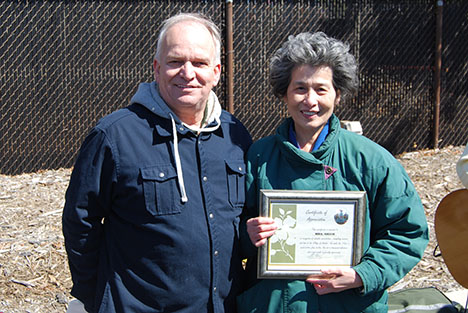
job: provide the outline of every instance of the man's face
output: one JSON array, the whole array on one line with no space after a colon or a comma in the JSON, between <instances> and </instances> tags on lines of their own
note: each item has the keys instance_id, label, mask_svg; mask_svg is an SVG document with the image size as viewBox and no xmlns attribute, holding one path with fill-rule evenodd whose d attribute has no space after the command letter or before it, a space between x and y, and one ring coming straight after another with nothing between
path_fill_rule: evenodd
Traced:
<instances>
[{"instance_id":1,"label":"man's face","mask_svg":"<svg viewBox=\"0 0 468 313\"><path fill-rule=\"evenodd\" d=\"M160 93L162 97L168 105L182 121L190 125L198 124L203 117L204 110L209 94L213 87L217 85L220 77L220 69L221 65L215 61L215 46L211 34L203 25L193 22L181 22L169 28L161 45L160 60L154 62L155 79L158 84Z\"/></svg>"},{"instance_id":2,"label":"man's face","mask_svg":"<svg viewBox=\"0 0 468 313\"><path fill-rule=\"evenodd\" d=\"M296 133L300 138L316 138L333 113L334 107L339 102L340 98L339 94L335 89L333 85L333 73L331 68L327 66L319 66L315 67L308 65L301 65L294 69L291 76L291 81L288 87L284 100L287 105L289 113L294 121Z\"/></svg>"}]
</instances>

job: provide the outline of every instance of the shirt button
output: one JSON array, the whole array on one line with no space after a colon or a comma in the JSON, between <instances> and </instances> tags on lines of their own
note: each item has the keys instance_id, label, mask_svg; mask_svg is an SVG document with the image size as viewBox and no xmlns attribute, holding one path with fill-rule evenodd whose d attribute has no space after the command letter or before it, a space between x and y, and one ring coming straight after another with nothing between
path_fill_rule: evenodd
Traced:
<instances>
[{"instance_id":1,"label":"shirt button","mask_svg":"<svg viewBox=\"0 0 468 313\"><path fill-rule=\"evenodd\" d=\"M209 215L210 220L211 219L215 218L214 217L214 216L211 212Z\"/></svg>"},{"instance_id":2,"label":"shirt button","mask_svg":"<svg viewBox=\"0 0 468 313\"><path fill-rule=\"evenodd\" d=\"M218 256L219 252L217 251L215 251L214 254L216 256Z\"/></svg>"},{"instance_id":3,"label":"shirt button","mask_svg":"<svg viewBox=\"0 0 468 313\"><path fill-rule=\"evenodd\" d=\"M203 182L204 180L206 182L208 179L205 175L203 178Z\"/></svg>"},{"instance_id":4,"label":"shirt button","mask_svg":"<svg viewBox=\"0 0 468 313\"><path fill-rule=\"evenodd\" d=\"M241 171L242 171L242 167L239 167L238 170Z\"/></svg>"},{"instance_id":5,"label":"shirt button","mask_svg":"<svg viewBox=\"0 0 468 313\"><path fill-rule=\"evenodd\" d=\"M179 130L182 131L185 129L182 127L180 127Z\"/></svg>"},{"instance_id":6,"label":"shirt button","mask_svg":"<svg viewBox=\"0 0 468 313\"><path fill-rule=\"evenodd\" d=\"M162 171L159 175L159 177L163 178L165 175Z\"/></svg>"},{"instance_id":7,"label":"shirt button","mask_svg":"<svg viewBox=\"0 0 468 313\"><path fill-rule=\"evenodd\" d=\"M216 292L217 291L217 287L214 287L213 290L213 292Z\"/></svg>"}]
</instances>

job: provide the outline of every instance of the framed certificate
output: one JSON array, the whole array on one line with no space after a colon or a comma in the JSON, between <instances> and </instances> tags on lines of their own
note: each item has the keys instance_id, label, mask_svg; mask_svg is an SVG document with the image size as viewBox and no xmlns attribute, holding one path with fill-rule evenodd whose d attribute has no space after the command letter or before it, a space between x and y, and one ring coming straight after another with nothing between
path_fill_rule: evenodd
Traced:
<instances>
[{"instance_id":1,"label":"framed certificate","mask_svg":"<svg viewBox=\"0 0 468 313\"><path fill-rule=\"evenodd\" d=\"M325 267L348 268L355 265L360 261L363 251L363 238L365 223L366 193L359 191L319 191L297 190L260 190L260 216L270 217L274 219L278 228L274 235L269 238L266 244L260 247L258 262L258 278L293 279L304 279L312 275L321 275L320 269Z\"/></svg>"}]
</instances>

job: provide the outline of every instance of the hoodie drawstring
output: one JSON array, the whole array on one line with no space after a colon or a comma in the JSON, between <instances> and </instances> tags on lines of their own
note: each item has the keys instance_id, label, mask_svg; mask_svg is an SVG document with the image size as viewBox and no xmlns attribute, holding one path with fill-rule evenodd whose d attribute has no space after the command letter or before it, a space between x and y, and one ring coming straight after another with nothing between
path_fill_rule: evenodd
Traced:
<instances>
[{"instance_id":1,"label":"hoodie drawstring","mask_svg":"<svg viewBox=\"0 0 468 313\"><path fill-rule=\"evenodd\" d=\"M173 134L174 140L174 154L177 174L179 186L181 193L181 201L185 204L188 200L183 179L183 175L182 170L180 158L178 146L178 142L176 124L172 115L170 115L172 123Z\"/></svg>"},{"instance_id":2,"label":"hoodie drawstring","mask_svg":"<svg viewBox=\"0 0 468 313\"><path fill-rule=\"evenodd\" d=\"M222 112L222 109L216 96L213 91L211 91L206 104L206 110L205 115L207 116L205 125L201 125L200 127L193 125L187 125L182 122L183 125L198 135L204 132L212 132L218 129L221 125L220 117ZM178 142L176 124L173 114L169 113L171 119L174 144L174 156L176 165L176 169L179 186L181 194L181 199L182 203L186 203L188 200L184 183L181 163L179 151L178 146Z\"/></svg>"}]
</instances>

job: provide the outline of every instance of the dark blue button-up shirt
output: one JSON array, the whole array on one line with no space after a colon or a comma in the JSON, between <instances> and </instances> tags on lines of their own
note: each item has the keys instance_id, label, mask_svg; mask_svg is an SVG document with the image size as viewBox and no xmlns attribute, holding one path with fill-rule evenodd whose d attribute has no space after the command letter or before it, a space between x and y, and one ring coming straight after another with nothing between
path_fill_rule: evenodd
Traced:
<instances>
[{"instance_id":1,"label":"dark blue button-up shirt","mask_svg":"<svg viewBox=\"0 0 468 313\"><path fill-rule=\"evenodd\" d=\"M94 312L235 312L235 298L239 290L242 271L238 239L239 218L244 202L245 153L251 142L250 136L240 122L227 112L221 114L221 126L215 131L196 135L177 120L178 149L188 202L182 202L174 159L173 135L171 121L163 113L155 114L147 107L135 103L106 117L90 132L80 151L67 192L63 218L63 230L74 285L71 294L85 303L86 310Z\"/></svg>"}]
</instances>

